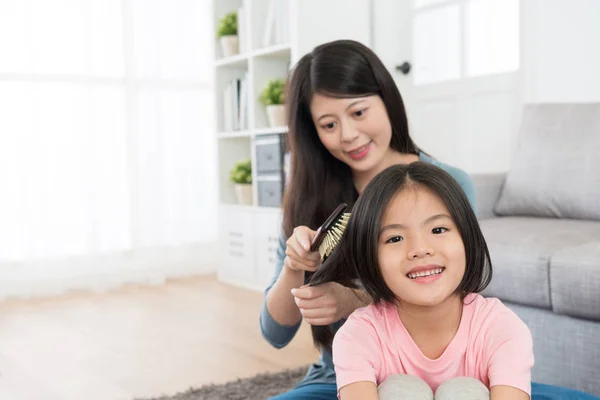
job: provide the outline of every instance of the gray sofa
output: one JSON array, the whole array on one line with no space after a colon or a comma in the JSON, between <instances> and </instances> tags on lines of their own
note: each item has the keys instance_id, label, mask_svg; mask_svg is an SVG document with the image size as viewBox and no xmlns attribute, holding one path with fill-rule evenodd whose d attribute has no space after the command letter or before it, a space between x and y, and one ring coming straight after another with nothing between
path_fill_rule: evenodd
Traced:
<instances>
[{"instance_id":1,"label":"gray sofa","mask_svg":"<svg viewBox=\"0 0 600 400\"><path fill-rule=\"evenodd\" d=\"M532 379L537 382L572 388L600 396L600 104L539 104L525 106L519 137L519 143L509 171L501 175L474 175L478 201L478 217L489 247L494 270L493 280L483 295L499 298L519 315L531 329L534 341L535 364Z\"/></svg>"}]
</instances>

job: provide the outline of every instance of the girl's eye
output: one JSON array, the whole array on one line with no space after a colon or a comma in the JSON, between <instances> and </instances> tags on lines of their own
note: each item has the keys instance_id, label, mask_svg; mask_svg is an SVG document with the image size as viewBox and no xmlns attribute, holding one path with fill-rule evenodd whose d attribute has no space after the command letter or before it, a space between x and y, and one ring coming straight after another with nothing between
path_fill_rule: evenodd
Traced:
<instances>
[{"instance_id":1,"label":"girl's eye","mask_svg":"<svg viewBox=\"0 0 600 400\"><path fill-rule=\"evenodd\" d=\"M361 109L363 110L359 110L355 112L354 111L354 115L357 117L361 117L364 116L365 112L366 114L366 109Z\"/></svg>"},{"instance_id":2,"label":"girl's eye","mask_svg":"<svg viewBox=\"0 0 600 400\"><path fill-rule=\"evenodd\" d=\"M322 126L323 129L328 130L332 130L335 126L335 122L330 122L330 123L323 125Z\"/></svg>"},{"instance_id":3,"label":"girl's eye","mask_svg":"<svg viewBox=\"0 0 600 400\"><path fill-rule=\"evenodd\" d=\"M395 243L399 242L403 240L403 237L399 236L396 236L392 237L387 240L386 239L386 243Z\"/></svg>"},{"instance_id":4,"label":"girl's eye","mask_svg":"<svg viewBox=\"0 0 600 400\"><path fill-rule=\"evenodd\" d=\"M448 231L448 229L443 227L437 227L432 230L432 233L436 234L440 234Z\"/></svg>"}]
</instances>

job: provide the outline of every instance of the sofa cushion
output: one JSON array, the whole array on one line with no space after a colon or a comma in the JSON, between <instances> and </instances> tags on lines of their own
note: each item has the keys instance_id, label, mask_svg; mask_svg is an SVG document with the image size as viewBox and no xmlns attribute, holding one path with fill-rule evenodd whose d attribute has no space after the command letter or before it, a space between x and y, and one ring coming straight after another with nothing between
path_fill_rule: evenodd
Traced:
<instances>
[{"instance_id":1,"label":"sofa cushion","mask_svg":"<svg viewBox=\"0 0 600 400\"><path fill-rule=\"evenodd\" d=\"M563 249L553 254L550 264L550 287L553 310L558 313L600 321L600 240Z\"/></svg>"},{"instance_id":2,"label":"sofa cushion","mask_svg":"<svg viewBox=\"0 0 600 400\"><path fill-rule=\"evenodd\" d=\"M553 219L522 217L503 217L479 221L490 251L493 269L493 277L490 285L482 294L521 304L551 309L552 305L550 290L549 267L550 258L560 251L574 247L600 238L600 223L592 221L560 219Z\"/></svg>"},{"instance_id":3,"label":"sofa cushion","mask_svg":"<svg viewBox=\"0 0 600 400\"><path fill-rule=\"evenodd\" d=\"M600 338L598 334L599 327L598 323L591 321L558 314L550 310L542 310L530 307L512 304L506 301L504 304L516 313L530 329L533 339L534 354L535 360L531 379L536 382L582 390L600 396L600 381L598 374L600 370ZM578 396L570 397L552 396L546 400L583 400Z\"/></svg>"},{"instance_id":4,"label":"sofa cushion","mask_svg":"<svg viewBox=\"0 0 600 400\"><path fill-rule=\"evenodd\" d=\"M600 103L588 104L541 104L527 105L524 109L517 151L495 209L496 215L516 215L600 220L600 165L597 158L600 153Z\"/></svg>"}]
</instances>

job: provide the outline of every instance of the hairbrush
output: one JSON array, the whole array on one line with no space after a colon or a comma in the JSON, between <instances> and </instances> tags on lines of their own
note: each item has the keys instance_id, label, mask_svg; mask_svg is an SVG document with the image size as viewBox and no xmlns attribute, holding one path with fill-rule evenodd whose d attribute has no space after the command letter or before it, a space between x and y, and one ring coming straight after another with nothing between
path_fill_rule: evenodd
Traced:
<instances>
[{"instance_id":1,"label":"hairbrush","mask_svg":"<svg viewBox=\"0 0 600 400\"><path fill-rule=\"evenodd\" d=\"M321 260L324 261L332 252L339 243L344 232L348 221L350 217L350 213L344 213L347 207L347 203L341 203L318 229L314 238L311 244L310 250L314 251L318 250L321 256Z\"/></svg>"}]
</instances>

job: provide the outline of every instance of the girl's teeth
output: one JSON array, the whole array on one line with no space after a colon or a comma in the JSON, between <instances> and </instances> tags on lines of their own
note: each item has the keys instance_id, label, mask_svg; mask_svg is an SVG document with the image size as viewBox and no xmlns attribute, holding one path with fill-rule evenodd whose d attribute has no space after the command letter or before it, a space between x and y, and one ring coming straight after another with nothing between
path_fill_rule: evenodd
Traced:
<instances>
[{"instance_id":1,"label":"girl's teeth","mask_svg":"<svg viewBox=\"0 0 600 400\"><path fill-rule=\"evenodd\" d=\"M417 272L417 273L408 274L408 277L411 279L415 279L421 277L438 274L442 272L443 270L443 268L437 268L439 269L434 269L434 270Z\"/></svg>"}]
</instances>

